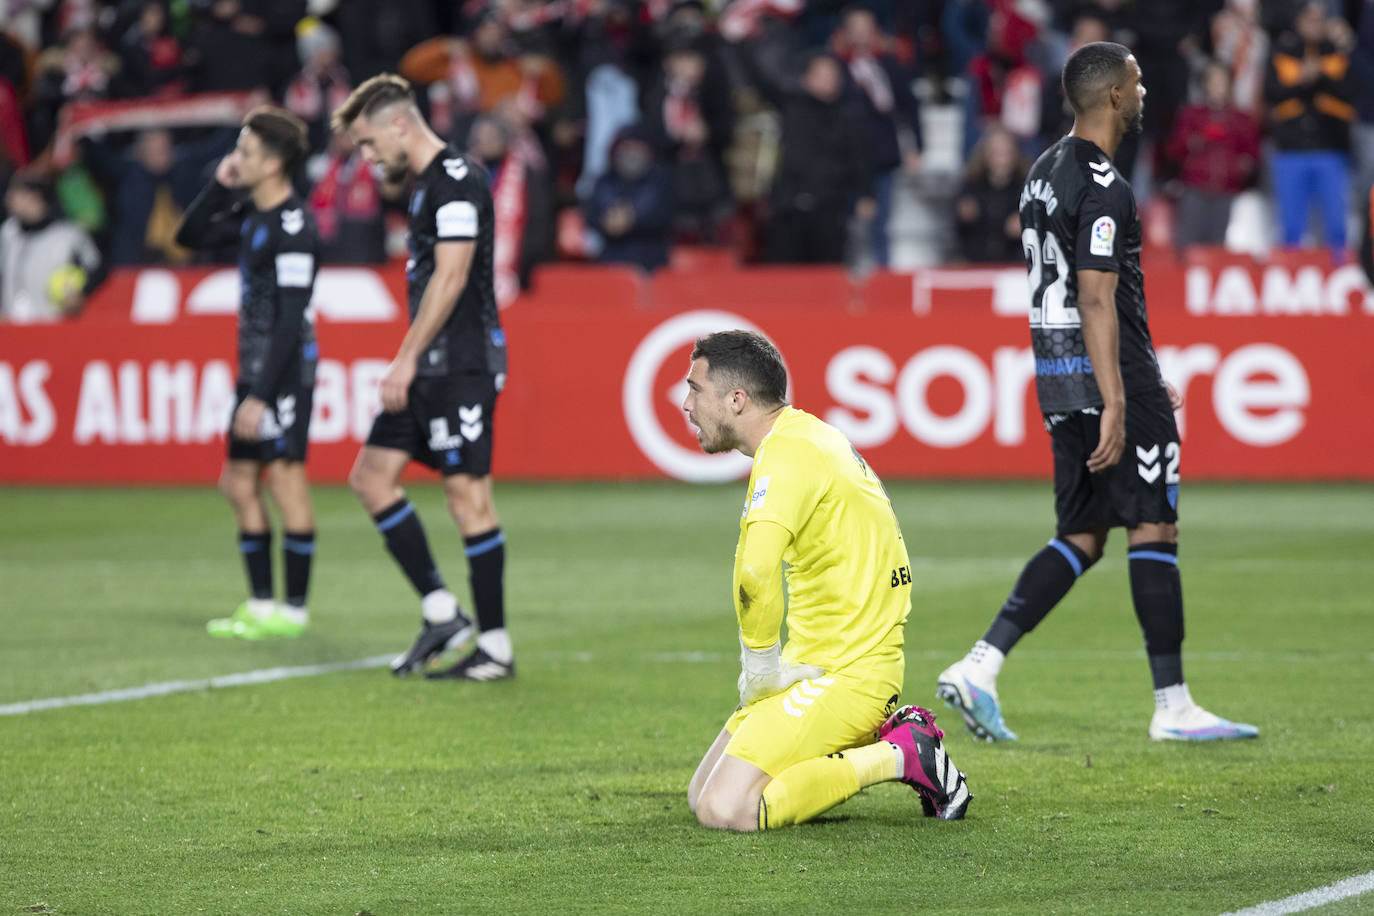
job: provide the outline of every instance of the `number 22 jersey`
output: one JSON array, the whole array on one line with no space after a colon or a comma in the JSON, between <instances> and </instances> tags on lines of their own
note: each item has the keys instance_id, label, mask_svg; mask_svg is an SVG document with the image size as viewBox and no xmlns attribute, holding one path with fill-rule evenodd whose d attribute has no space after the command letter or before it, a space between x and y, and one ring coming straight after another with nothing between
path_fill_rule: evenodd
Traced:
<instances>
[{"instance_id":1,"label":"number 22 jersey","mask_svg":"<svg viewBox=\"0 0 1374 916\"><path fill-rule=\"evenodd\" d=\"M1067 135L1042 154L1029 172L1020 200L1020 219L1031 294L1030 319L1038 401L1043 414L1064 413L1103 405L1084 340L1078 306L1078 271L1086 269L1117 273L1116 297L1120 368L1126 396L1160 388L1162 381L1149 331L1140 256L1142 233L1132 189L1102 150L1091 141Z\"/></svg>"}]
</instances>

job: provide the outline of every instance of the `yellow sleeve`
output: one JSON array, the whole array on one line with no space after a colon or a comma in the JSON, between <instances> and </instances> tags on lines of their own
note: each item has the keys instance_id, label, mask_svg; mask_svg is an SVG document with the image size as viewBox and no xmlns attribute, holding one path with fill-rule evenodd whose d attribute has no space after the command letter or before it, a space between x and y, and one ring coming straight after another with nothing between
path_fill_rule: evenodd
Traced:
<instances>
[{"instance_id":1,"label":"yellow sleeve","mask_svg":"<svg viewBox=\"0 0 1374 916\"><path fill-rule=\"evenodd\" d=\"M745 519L746 524L762 521L771 521L785 528L793 537L797 536L810 518L830 484L830 468L822 460L815 446L803 439L786 438L766 442L756 463L750 500Z\"/></svg>"},{"instance_id":2,"label":"yellow sleeve","mask_svg":"<svg viewBox=\"0 0 1374 916\"><path fill-rule=\"evenodd\" d=\"M734 581L734 600L742 641L750 649L764 649L779 641L784 612L782 558L793 537L787 529L771 521L759 521L745 525L736 558Z\"/></svg>"}]
</instances>

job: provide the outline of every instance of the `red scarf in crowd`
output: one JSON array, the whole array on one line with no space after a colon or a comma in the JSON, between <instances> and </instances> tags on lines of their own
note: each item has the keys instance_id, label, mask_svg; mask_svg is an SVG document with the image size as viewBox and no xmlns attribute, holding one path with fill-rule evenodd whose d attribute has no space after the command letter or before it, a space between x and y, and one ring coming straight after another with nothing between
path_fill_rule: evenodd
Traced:
<instances>
[{"instance_id":1,"label":"red scarf in crowd","mask_svg":"<svg viewBox=\"0 0 1374 916\"><path fill-rule=\"evenodd\" d=\"M520 293L519 269L528 205L526 168L539 160L532 158L538 154L530 148L530 141L522 139L513 144L494 179L493 198L495 217L493 265L496 297L499 308L506 308Z\"/></svg>"},{"instance_id":2,"label":"red scarf in crowd","mask_svg":"<svg viewBox=\"0 0 1374 916\"><path fill-rule=\"evenodd\" d=\"M310 194L309 205L314 216L321 239L327 243L337 239L341 219L362 220L380 218L380 198L375 177L372 172L358 157L350 155L346 157L335 156L331 158L327 169Z\"/></svg>"}]
</instances>

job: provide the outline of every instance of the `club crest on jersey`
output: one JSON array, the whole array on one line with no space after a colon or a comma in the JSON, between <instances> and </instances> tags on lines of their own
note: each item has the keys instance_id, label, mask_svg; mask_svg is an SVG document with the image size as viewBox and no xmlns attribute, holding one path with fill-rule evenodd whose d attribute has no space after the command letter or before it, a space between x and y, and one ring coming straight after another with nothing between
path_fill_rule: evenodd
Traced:
<instances>
[{"instance_id":1,"label":"club crest on jersey","mask_svg":"<svg viewBox=\"0 0 1374 916\"><path fill-rule=\"evenodd\" d=\"M1114 219L1110 217L1104 216L1097 219L1093 224L1090 245L1090 254L1104 256L1112 256L1114 249L1114 241L1116 230L1116 225Z\"/></svg>"},{"instance_id":2,"label":"club crest on jersey","mask_svg":"<svg viewBox=\"0 0 1374 916\"><path fill-rule=\"evenodd\" d=\"M302 210L298 208L297 209L283 210L281 214L281 222L283 231L290 235L294 235L300 232L304 225L304 215Z\"/></svg>"}]
</instances>

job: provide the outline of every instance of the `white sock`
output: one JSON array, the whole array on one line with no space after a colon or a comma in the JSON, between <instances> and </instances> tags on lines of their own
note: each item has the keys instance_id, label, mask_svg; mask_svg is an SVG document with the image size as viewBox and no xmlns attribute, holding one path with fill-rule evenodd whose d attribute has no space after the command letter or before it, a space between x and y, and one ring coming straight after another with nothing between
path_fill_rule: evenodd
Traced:
<instances>
[{"instance_id":1,"label":"white sock","mask_svg":"<svg viewBox=\"0 0 1374 916\"><path fill-rule=\"evenodd\" d=\"M280 613L289 620L299 625L304 625L308 623L309 617L307 609L302 606L297 606L289 604L284 604L279 607Z\"/></svg>"},{"instance_id":2,"label":"white sock","mask_svg":"<svg viewBox=\"0 0 1374 916\"><path fill-rule=\"evenodd\" d=\"M428 623L439 624L451 621L457 616L457 600L447 589L437 589L423 596L422 603L422 616Z\"/></svg>"},{"instance_id":3,"label":"white sock","mask_svg":"<svg viewBox=\"0 0 1374 916\"><path fill-rule=\"evenodd\" d=\"M1180 683L1154 690L1156 710L1177 711L1182 710L1194 705L1186 683Z\"/></svg>"},{"instance_id":4,"label":"white sock","mask_svg":"<svg viewBox=\"0 0 1374 916\"><path fill-rule=\"evenodd\" d=\"M1006 656L1003 652L985 641L980 639L969 652L966 658L969 662L986 674L989 680L996 680Z\"/></svg>"},{"instance_id":5,"label":"white sock","mask_svg":"<svg viewBox=\"0 0 1374 916\"><path fill-rule=\"evenodd\" d=\"M276 608L276 602L272 599L262 599L250 598L247 602L247 608L250 615L259 620L265 619L270 616Z\"/></svg>"},{"instance_id":6,"label":"white sock","mask_svg":"<svg viewBox=\"0 0 1374 916\"><path fill-rule=\"evenodd\" d=\"M894 743L891 743L894 751L895 775L891 778L899 780L903 778L905 774L905 758L902 749Z\"/></svg>"},{"instance_id":7,"label":"white sock","mask_svg":"<svg viewBox=\"0 0 1374 916\"><path fill-rule=\"evenodd\" d=\"M511 641L505 627L481 632L477 638L477 646L494 660L503 664L509 664L514 656Z\"/></svg>"}]
</instances>

